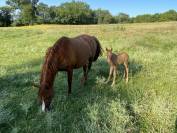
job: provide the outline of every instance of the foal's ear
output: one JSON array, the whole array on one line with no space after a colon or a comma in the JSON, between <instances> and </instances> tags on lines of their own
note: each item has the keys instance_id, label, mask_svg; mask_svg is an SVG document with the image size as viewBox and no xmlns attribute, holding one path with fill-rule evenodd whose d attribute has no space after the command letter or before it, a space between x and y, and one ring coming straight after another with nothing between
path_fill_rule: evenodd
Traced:
<instances>
[{"instance_id":1,"label":"foal's ear","mask_svg":"<svg viewBox=\"0 0 177 133\"><path fill-rule=\"evenodd\" d=\"M107 51L109 51L107 47L106 50Z\"/></svg>"},{"instance_id":2,"label":"foal's ear","mask_svg":"<svg viewBox=\"0 0 177 133\"><path fill-rule=\"evenodd\" d=\"M112 52L112 48L110 48L111 53Z\"/></svg>"}]
</instances>

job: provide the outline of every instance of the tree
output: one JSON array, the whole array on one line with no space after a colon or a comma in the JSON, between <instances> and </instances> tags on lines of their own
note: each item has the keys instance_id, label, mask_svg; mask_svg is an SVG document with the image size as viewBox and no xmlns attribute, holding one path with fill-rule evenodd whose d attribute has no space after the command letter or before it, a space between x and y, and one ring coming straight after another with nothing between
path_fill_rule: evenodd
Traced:
<instances>
[{"instance_id":1,"label":"tree","mask_svg":"<svg viewBox=\"0 0 177 133\"><path fill-rule=\"evenodd\" d=\"M113 18L109 11L107 10L97 9L99 10L95 10L96 17L97 19L97 23L100 24L108 24L113 22Z\"/></svg>"},{"instance_id":2,"label":"tree","mask_svg":"<svg viewBox=\"0 0 177 133\"><path fill-rule=\"evenodd\" d=\"M93 23L92 16L92 11L87 3L78 1L76 2L77 1L73 1L71 2L67 2L62 4L58 7L57 8L57 13L56 13L58 20L59 23L66 24L88 24Z\"/></svg>"},{"instance_id":3,"label":"tree","mask_svg":"<svg viewBox=\"0 0 177 133\"><path fill-rule=\"evenodd\" d=\"M158 21L177 21L177 12L174 10L170 10L161 14L160 15L159 19L161 19Z\"/></svg>"},{"instance_id":4,"label":"tree","mask_svg":"<svg viewBox=\"0 0 177 133\"><path fill-rule=\"evenodd\" d=\"M41 3L40 2L37 6L37 22L40 23L49 23L50 21L50 14L49 10L50 10L47 4Z\"/></svg>"},{"instance_id":5,"label":"tree","mask_svg":"<svg viewBox=\"0 0 177 133\"><path fill-rule=\"evenodd\" d=\"M143 14L145 15L140 15L136 16L136 19L135 17L134 22L138 23L147 22L153 22L152 15L148 14Z\"/></svg>"},{"instance_id":6,"label":"tree","mask_svg":"<svg viewBox=\"0 0 177 133\"><path fill-rule=\"evenodd\" d=\"M12 22L12 17L11 12L12 14L12 8L11 8L7 6L3 6L5 7L0 7L0 26L10 26Z\"/></svg>"},{"instance_id":7,"label":"tree","mask_svg":"<svg viewBox=\"0 0 177 133\"><path fill-rule=\"evenodd\" d=\"M115 22L118 23L125 23L129 22L130 19L128 14L123 13L119 13L116 17L115 15Z\"/></svg>"},{"instance_id":8,"label":"tree","mask_svg":"<svg viewBox=\"0 0 177 133\"><path fill-rule=\"evenodd\" d=\"M39 0L8 0L5 2L13 8L20 11L19 14L20 14L18 20L16 21L20 21L23 24L27 25L29 24L33 24L36 18L37 9L36 6Z\"/></svg>"}]
</instances>

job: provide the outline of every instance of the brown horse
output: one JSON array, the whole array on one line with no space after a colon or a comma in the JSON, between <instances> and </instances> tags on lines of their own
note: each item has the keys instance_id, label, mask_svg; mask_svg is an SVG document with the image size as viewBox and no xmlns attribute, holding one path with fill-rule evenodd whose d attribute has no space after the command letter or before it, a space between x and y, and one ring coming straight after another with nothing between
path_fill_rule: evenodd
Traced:
<instances>
[{"instance_id":1,"label":"brown horse","mask_svg":"<svg viewBox=\"0 0 177 133\"><path fill-rule=\"evenodd\" d=\"M119 64L123 64L124 66L124 76L126 80L126 84L128 81L128 62L129 58L128 54L124 52L117 54L112 53L112 47L111 49L107 49L106 47L107 55L107 61L110 66L110 70L108 80L107 78L107 83L109 82L112 76L112 73L114 77L113 78L113 82L111 86L114 86L116 78L117 72L117 67Z\"/></svg>"},{"instance_id":2,"label":"brown horse","mask_svg":"<svg viewBox=\"0 0 177 133\"><path fill-rule=\"evenodd\" d=\"M49 47L46 53L44 64L43 63L42 70L40 80L39 90L38 95L40 100L42 104L42 111L45 111L50 109L50 105L54 94L53 89L53 85L55 77L58 71L67 71L68 81L68 94L71 94L71 86L72 82L73 70L78 68L83 67L84 74L82 79L82 83L84 83L87 78L88 72L90 69L93 61L96 61L98 57L102 54L102 49L100 44L97 38L93 36L85 35L81 35L74 38L62 37L58 40L56 42L52 47Z\"/></svg>"}]
</instances>

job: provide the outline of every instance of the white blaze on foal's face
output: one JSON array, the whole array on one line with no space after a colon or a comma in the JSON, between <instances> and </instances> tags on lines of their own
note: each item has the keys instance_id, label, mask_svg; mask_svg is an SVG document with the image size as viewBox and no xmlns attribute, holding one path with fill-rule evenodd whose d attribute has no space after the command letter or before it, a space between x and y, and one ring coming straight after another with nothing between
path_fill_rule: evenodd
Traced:
<instances>
[{"instance_id":1,"label":"white blaze on foal's face","mask_svg":"<svg viewBox=\"0 0 177 133\"><path fill-rule=\"evenodd\" d=\"M45 112L45 103L43 99L42 102L42 111Z\"/></svg>"}]
</instances>

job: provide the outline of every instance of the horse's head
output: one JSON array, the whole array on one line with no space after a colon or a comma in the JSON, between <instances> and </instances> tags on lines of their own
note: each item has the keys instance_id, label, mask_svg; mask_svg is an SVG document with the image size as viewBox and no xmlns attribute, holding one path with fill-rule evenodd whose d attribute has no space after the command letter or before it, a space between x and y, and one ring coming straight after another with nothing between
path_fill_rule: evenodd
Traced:
<instances>
[{"instance_id":1,"label":"horse's head","mask_svg":"<svg viewBox=\"0 0 177 133\"><path fill-rule=\"evenodd\" d=\"M33 86L39 88L38 97L40 105L42 105L42 110L43 112L48 111L52 108L51 107L50 105L53 97L53 89L49 87L46 85L39 85L33 84Z\"/></svg>"},{"instance_id":2,"label":"horse's head","mask_svg":"<svg viewBox=\"0 0 177 133\"><path fill-rule=\"evenodd\" d=\"M49 111L51 107L50 106L53 96L53 89L52 88L47 86L48 85L41 85L39 89L39 93L38 93L40 104L41 102L42 107L42 111L45 111L43 112L48 111Z\"/></svg>"},{"instance_id":3,"label":"horse's head","mask_svg":"<svg viewBox=\"0 0 177 133\"><path fill-rule=\"evenodd\" d=\"M57 70L57 69L55 61L56 59L54 55L55 52L53 48L51 47L49 47L46 52L45 60L43 66L42 65L42 70L40 80L39 90L38 94L39 102L41 103L42 107L42 111L48 111L50 110L50 106L53 96L53 84L54 80Z\"/></svg>"}]
</instances>

